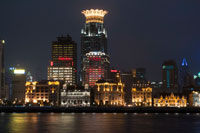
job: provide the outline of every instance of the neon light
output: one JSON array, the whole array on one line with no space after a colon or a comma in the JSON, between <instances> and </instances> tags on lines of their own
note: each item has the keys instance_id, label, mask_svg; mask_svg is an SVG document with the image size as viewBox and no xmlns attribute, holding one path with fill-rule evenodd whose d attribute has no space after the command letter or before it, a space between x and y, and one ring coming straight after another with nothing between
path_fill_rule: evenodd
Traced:
<instances>
[{"instance_id":1,"label":"neon light","mask_svg":"<svg viewBox=\"0 0 200 133\"><path fill-rule=\"evenodd\" d=\"M101 59L102 58L94 57L90 57L89 60L94 61L100 61Z\"/></svg>"},{"instance_id":2,"label":"neon light","mask_svg":"<svg viewBox=\"0 0 200 133\"><path fill-rule=\"evenodd\" d=\"M65 61L70 61L74 59L71 58L63 57L59 57L58 60Z\"/></svg>"},{"instance_id":3,"label":"neon light","mask_svg":"<svg viewBox=\"0 0 200 133\"><path fill-rule=\"evenodd\" d=\"M117 72L117 70L111 70L111 72Z\"/></svg>"},{"instance_id":4,"label":"neon light","mask_svg":"<svg viewBox=\"0 0 200 133\"><path fill-rule=\"evenodd\" d=\"M25 70L23 69L15 69L14 72L14 74L25 74Z\"/></svg>"},{"instance_id":5,"label":"neon light","mask_svg":"<svg viewBox=\"0 0 200 133\"><path fill-rule=\"evenodd\" d=\"M52 62L51 60L50 65L53 66L53 61Z\"/></svg>"}]
</instances>

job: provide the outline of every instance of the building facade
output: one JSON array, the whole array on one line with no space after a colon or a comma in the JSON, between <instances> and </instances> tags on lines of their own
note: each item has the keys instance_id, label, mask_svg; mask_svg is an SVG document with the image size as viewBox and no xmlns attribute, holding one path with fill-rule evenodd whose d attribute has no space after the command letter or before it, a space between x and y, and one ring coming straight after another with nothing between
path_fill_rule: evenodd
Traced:
<instances>
[{"instance_id":1,"label":"building facade","mask_svg":"<svg viewBox=\"0 0 200 133\"><path fill-rule=\"evenodd\" d=\"M25 98L25 91L26 87L25 89L26 78L25 69L23 69L15 68L13 71L12 76L11 74L12 81L11 96L11 100L13 103L14 104L24 104Z\"/></svg>"},{"instance_id":2,"label":"building facade","mask_svg":"<svg viewBox=\"0 0 200 133\"><path fill-rule=\"evenodd\" d=\"M83 86L94 87L97 80L102 79L102 78L107 79L109 75L109 64L110 66L109 56L104 53L100 52L89 52L84 56L83 63L83 67L82 84Z\"/></svg>"},{"instance_id":3,"label":"building facade","mask_svg":"<svg viewBox=\"0 0 200 133\"><path fill-rule=\"evenodd\" d=\"M165 61L162 65L162 78L163 76L162 80L163 79L162 83L163 81L163 86L164 90L168 93L172 92L176 92L177 94L178 90L178 68L175 61L171 60L167 60L169 61Z\"/></svg>"},{"instance_id":4,"label":"building facade","mask_svg":"<svg viewBox=\"0 0 200 133\"><path fill-rule=\"evenodd\" d=\"M94 92L94 101L96 105L101 106L124 106L124 85L121 81L119 82L115 82L103 80L100 80L96 82L96 84Z\"/></svg>"},{"instance_id":5,"label":"building facade","mask_svg":"<svg viewBox=\"0 0 200 133\"><path fill-rule=\"evenodd\" d=\"M61 92L61 106L66 107L89 107L90 105L90 91L88 89L84 89L84 87L68 86L65 87L64 86Z\"/></svg>"},{"instance_id":6,"label":"building facade","mask_svg":"<svg viewBox=\"0 0 200 133\"><path fill-rule=\"evenodd\" d=\"M90 53L91 52L98 52L105 53L106 55L108 54L107 49L107 34L106 30L104 26L104 17L108 12L103 10L93 9L89 10L83 10L82 13L86 18L85 25L83 29L81 31L81 73L80 80L81 82L86 82L84 81L85 76L83 72L84 66L86 60L85 59L86 54ZM84 84L86 83L82 83Z\"/></svg>"},{"instance_id":7,"label":"building facade","mask_svg":"<svg viewBox=\"0 0 200 133\"><path fill-rule=\"evenodd\" d=\"M62 88L62 83L58 81L53 81L43 80L45 81L36 82L38 81L30 82L26 82L26 87L25 100L25 104L29 104L33 105L34 104L42 106L47 105L56 106L60 105L60 91Z\"/></svg>"},{"instance_id":8,"label":"building facade","mask_svg":"<svg viewBox=\"0 0 200 133\"><path fill-rule=\"evenodd\" d=\"M191 91L189 95L189 106L192 107L200 107L200 92L198 91Z\"/></svg>"},{"instance_id":9,"label":"building facade","mask_svg":"<svg viewBox=\"0 0 200 133\"><path fill-rule=\"evenodd\" d=\"M186 107L187 105L187 100L184 96L180 97L177 95L177 96L172 93L170 95L166 95L164 98L162 95L158 98L154 98L154 107Z\"/></svg>"},{"instance_id":10,"label":"building facade","mask_svg":"<svg viewBox=\"0 0 200 133\"><path fill-rule=\"evenodd\" d=\"M52 58L50 64L50 65L48 68L48 80L63 80L67 84L73 85L77 83L77 44L72 40L71 36L68 35L66 36L57 37L57 41L52 42Z\"/></svg>"},{"instance_id":11,"label":"building facade","mask_svg":"<svg viewBox=\"0 0 200 133\"><path fill-rule=\"evenodd\" d=\"M153 88L149 87L149 83L148 85L144 85L144 84L140 87L138 87L133 85L132 92L132 105L135 106L143 106L145 107L152 106L152 89Z\"/></svg>"}]
</instances>

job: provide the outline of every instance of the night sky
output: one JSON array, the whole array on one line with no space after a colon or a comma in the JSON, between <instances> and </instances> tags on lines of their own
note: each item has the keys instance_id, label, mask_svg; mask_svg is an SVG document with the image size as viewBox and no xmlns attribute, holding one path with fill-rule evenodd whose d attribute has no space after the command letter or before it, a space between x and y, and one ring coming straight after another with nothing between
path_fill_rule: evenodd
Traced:
<instances>
[{"instance_id":1,"label":"night sky","mask_svg":"<svg viewBox=\"0 0 200 133\"><path fill-rule=\"evenodd\" d=\"M80 54L80 30L84 27L85 17L81 14L81 10L95 8L107 10L109 12L105 17L105 25L108 32L108 43L109 53L111 57L111 65L122 70L128 70L137 67L147 67L147 76L149 80L161 80L161 66L164 60L175 59L179 66L184 56L187 60L193 73L200 71L200 51L200 0L0 0L0 37L6 41L5 48L5 59L6 67L15 66L18 64L25 68L33 74L33 76L37 75L37 79L46 78L47 72L47 67L49 63L51 55L51 42L55 40L57 36L68 33L72 36L73 40L77 42L78 46L78 51Z\"/></svg>"}]
</instances>

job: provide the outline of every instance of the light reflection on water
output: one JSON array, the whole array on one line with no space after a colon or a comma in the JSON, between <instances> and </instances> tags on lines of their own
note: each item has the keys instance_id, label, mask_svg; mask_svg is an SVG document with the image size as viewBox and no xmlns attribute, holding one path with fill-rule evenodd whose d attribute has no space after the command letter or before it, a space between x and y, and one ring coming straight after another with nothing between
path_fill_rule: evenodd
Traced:
<instances>
[{"instance_id":1,"label":"light reflection on water","mask_svg":"<svg viewBox=\"0 0 200 133\"><path fill-rule=\"evenodd\" d=\"M88 113L90 114L84 113L77 114L67 113L39 113L41 114L35 113L2 113L0 116L0 133L4 133L8 132L15 133L29 133L44 132L53 133L57 132L61 133L72 132L76 133L79 132L101 132L105 133L114 132L124 132L122 133L131 132L190 132L200 132L200 116L196 114L178 114L180 115L174 114L151 114L147 113L143 114L123 113Z\"/></svg>"}]
</instances>

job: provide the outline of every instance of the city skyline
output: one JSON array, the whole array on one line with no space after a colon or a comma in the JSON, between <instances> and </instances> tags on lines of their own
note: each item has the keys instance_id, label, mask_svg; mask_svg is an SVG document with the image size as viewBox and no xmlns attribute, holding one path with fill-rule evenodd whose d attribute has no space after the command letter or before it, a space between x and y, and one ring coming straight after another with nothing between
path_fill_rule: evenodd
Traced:
<instances>
[{"instance_id":1,"label":"city skyline","mask_svg":"<svg viewBox=\"0 0 200 133\"><path fill-rule=\"evenodd\" d=\"M33 74L43 72L42 78L46 78L47 74L47 67L50 61L51 47L51 42L58 36L69 33L78 46L78 64L80 67L80 40L81 28L83 27L85 18L81 13L83 9L98 8L107 10L109 13L105 18L105 23L108 33L108 49L111 59L111 66L124 70L128 70L139 67L143 67L147 68L147 79L161 81L162 72L161 74L162 63L166 60L175 59L179 67L181 64L182 58L186 58L193 73L197 73L200 65L198 61L198 42L199 44L198 35L200 34L199 25L200 19L195 15L200 9L194 5L190 6L191 2L184 2L180 4L176 1L171 3L157 2L156 6L152 3L147 7L141 2L137 1L124 3L120 6L120 2L108 1L110 2L94 2L88 5L89 1L79 3L73 2L67 5L72 7L68 10L64 1L57 3L59 5L64 4L55 8L58 10L53 10L55 2L50 1L46 6L45 2L41 2L40 5L35 2L24 3L18 2L8 3L10 2L2 2L4 6L0 9L3 20L0 23L0 27L2 30L0 37L6 41L5 46L5 57L6 69L10 66L19 64L30 71ZM157 13L156 8L161 11ZM131 55L131 61L127 60L127 57L129 60ZM5 14L5 7L7 12ZM130 15L124 15L130 13Z\"/></svg>"}]
</instances>

